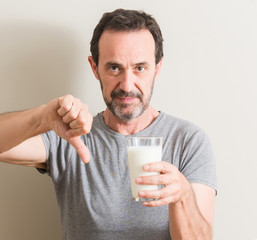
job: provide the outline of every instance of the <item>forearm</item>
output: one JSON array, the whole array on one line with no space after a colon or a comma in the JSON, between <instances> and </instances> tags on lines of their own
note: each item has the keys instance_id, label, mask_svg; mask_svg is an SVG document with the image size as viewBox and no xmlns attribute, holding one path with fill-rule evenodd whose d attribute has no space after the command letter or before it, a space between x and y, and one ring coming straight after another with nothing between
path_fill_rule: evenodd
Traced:
<instances>
[{"instance_id":1,"label":"forearm","mask_svg":"<svg viewBox=\"0 0 257 240\"><path fill-rule=\"evenodd\" d=\"M46 126L42 123L42 119L43 111L44 106L39 106L39 107L24 111L1 114L0 117L0 154L16 146L21 143L27 139L40 134L47 131Z\"/></svg>"},{"instance_id":2,"label":"forearm","mask_svg":"<svg viewBox=\"0 0 257 240\"><path fill-rule=\"evenodd\" d=\"M170 203L169 205L170 227L170 231L172 239L177 240L189 239L192 240L212 240L212 229L211 225L207 222L200 212L199 208L198 208L196 200L192 187L191 190L188 194L184 196L184 198L179 201L175 203Z\"/></svg>"}]
</instances>

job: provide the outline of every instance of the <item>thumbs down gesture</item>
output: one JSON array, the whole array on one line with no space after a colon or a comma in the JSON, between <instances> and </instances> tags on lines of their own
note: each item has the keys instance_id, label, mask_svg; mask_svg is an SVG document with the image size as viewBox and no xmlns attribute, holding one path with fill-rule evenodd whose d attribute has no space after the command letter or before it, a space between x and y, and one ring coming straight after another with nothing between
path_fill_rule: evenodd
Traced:
<instances>
[{"instance_id":1,"label":"thumbs down gesture","mask_svg":"<svg viewBox=\"0 0 257 240\"><path fill-rule=\"evenodd\" d=\"M90 132L92 126L93 118L88 110L88 106L82 103L79 99L74 97L70 95L68 95L55 99L48 103L45 107L45 124L51 127L50 129L54 130L58 136L68 141L76 150L84 163L88 163L90 160L90 153L87 147L81 139L80 136L86 134Z\"/></svg>"}]
</instances>

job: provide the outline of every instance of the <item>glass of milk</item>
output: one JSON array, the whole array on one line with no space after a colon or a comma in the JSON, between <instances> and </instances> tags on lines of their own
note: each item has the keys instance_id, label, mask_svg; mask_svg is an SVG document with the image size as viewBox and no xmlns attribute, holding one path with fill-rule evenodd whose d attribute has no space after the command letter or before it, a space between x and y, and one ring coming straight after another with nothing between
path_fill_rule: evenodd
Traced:
<instances>
[{"instance_id":1,"label":"glass of milk","mask_svg":"<svg viewBox=\"0 0 257 240\"><path fill-rule=\"evenodd\" d=\"M132 198L135 201L140 201L140 197L138 196L138 192L142 190L155 190L159 189L159 185L139 185L135 183L135 179L140 176L160 175L160 172L147 172L143 170L143 165L153 162L157 162L162 160L162 137L127 137L127 147L128 161L131 184L131 188Z\"/></svg>"}]
</instances>

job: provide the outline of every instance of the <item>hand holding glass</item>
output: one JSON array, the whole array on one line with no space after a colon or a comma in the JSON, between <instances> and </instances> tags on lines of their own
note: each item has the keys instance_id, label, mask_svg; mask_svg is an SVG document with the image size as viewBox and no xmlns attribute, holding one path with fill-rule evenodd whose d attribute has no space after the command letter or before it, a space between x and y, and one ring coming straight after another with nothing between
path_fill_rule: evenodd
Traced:
<instances>
[{"instance_id":1,"label":"hand holding glass","mask_svg":"<svg viewBox=\"0 0 257 240\"><path fill-rule=\"evenodd\" d=\"M155 190L159 189L159 185L139 185L135 183L135 179L140 176L148 176L161 174L158 172L147 172L143 170L143 166L149 163L154 162L158 162L162 160L162 137L127 137L127 145L128 161L130 176L132 197L134 201L139 201L140 197L138 196L138 192L142 190Z\"/></svg>"}]
</instances>

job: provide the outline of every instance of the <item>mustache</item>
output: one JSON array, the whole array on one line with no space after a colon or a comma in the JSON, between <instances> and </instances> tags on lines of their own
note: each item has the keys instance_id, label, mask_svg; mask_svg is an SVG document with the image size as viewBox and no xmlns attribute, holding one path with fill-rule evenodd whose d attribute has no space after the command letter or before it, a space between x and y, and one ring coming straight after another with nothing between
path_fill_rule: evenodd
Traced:
<instances>
[{"instance_id":1,"label":"mustache","mask_svg":"<svg viewBox=\"0 0 257 240\"><path fill-rule=\"evenodd\" d=\"M129 97L140 98L138 99L142 100L142 94L139 92L132 92L134 91L127 92L123 91L125 90L120 89L117 91L113 91L111 92L111 96L112 98L121 97Z\"/></svg>"}]
</instances>

